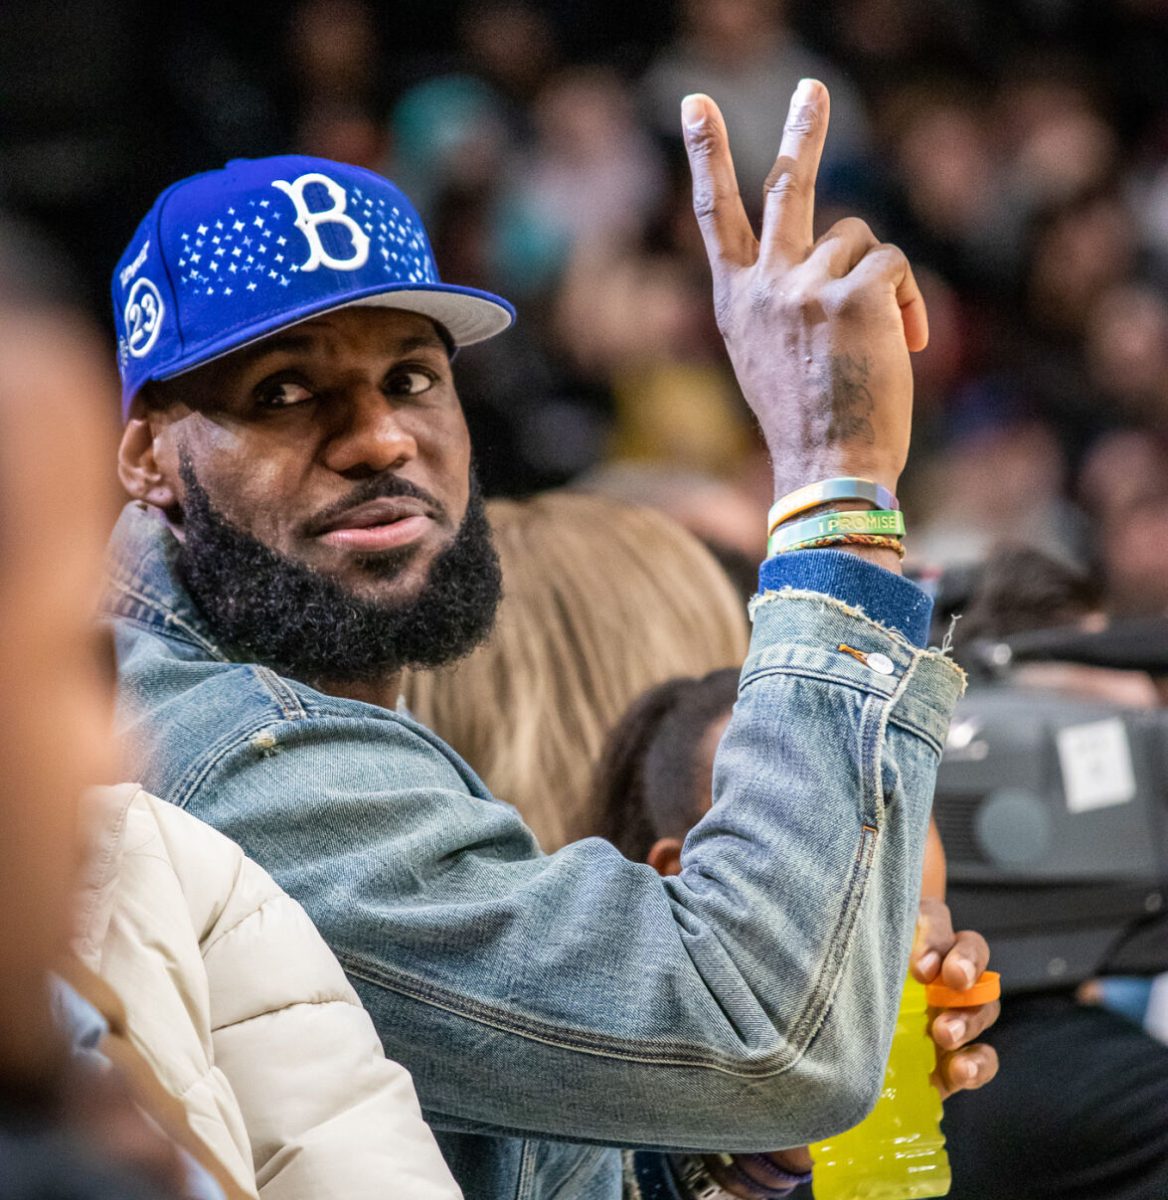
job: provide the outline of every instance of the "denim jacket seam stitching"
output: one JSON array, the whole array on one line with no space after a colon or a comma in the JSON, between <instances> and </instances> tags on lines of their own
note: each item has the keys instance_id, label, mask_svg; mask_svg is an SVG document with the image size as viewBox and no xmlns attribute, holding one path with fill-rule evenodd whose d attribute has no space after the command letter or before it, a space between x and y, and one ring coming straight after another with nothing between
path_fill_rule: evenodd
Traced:
<instances>
[{"instance_id":1,"label":"denim jacket seam stitching","mask_svg":"<svg viewBox=\"0 0 1168 1200\"><path fill-rule=\"evenodd\" d=\"M206 648L199 643L194 641L181 630L166 626L159 622L156 612L145 604L135 601L133 610L121 609L110 614L109 620L128 623L155 636L165 637L193 647L201 651Z\"/></svg>"},{"instance_id":2,"label":"denim jacket seam stitching","mask_svg":"<svg viewBox=\"0 0 1168 1200\"><path fill-rule=\"evenodd\" d=\"M882 699L887 699L891 693L886 692L850 675L789 663L769 663L752 668L748 667L743 672L742 688L760 678L776 675L784 675L808 679L818 682L833 684Z\"/></svg>"},{"instance_id":3,"label":"denim jacket seam stitching","mask_svg":"<svg viewBox=\"0 0 1168 1200\"><path fill-rule=\"evenodd\" d=\"M283 719L291 721L307 719L308 714L296 691L277 672L261 665L254 665L251 672L257 681L269 694L280 709Z\"/></svg>"},{"instance_id":4,"label":"denim jacket seam stitching","mask_svg":"<svg viewBox=\"0 0 1168 1200\"><path fill-rule=\"evenodd\" d=\"M537 1178L537 1147L531 1138L523 1138L516 1190L516 1200L532 1200L534 1195L533 1188Z\"/></svg>"},{"instance_id":5,"label":"denim jacket seam stitching","mask_svg":"<svg viewBox=\"0 0 1168 1200\"><path fill-rule=\"evenodd\" d=\"M248 724L234 727L192 762L177 779L172 790L174 803L180 808L187 809L198 791L206 782L211 773L235 750L251 742L257 733L266 728L283 723L283 718L273 720L271 712L266 712Z\"/></svg>"},{"instance_id":6,"label":"denim jacket seam stitching","mask_svg":"<svg viewBox=\"0 0 1168 1200\"><path fill-rule=\"evenodd\" d=\"M901 728L910 730L918 735L940 755L943 750L943 734L938 734L905 714L901 703L916 675L920 664L927 657L922 654L915 657L904 672L889 699L884 718L885 731L888 724L895 724ZM948 720L942 723L943 729L948 727Z\"/></svg>"},{"instance_id":7,"label":"denim jacket seam stitching","mask_svg":"<svg viewBox=\"0 0 1168 1200\"><path fill-rule=\"evenodd\" d=\"M861 800L864 808L863 817L879 830L883 827L884 805L882 770L884 742L887 734L887 720L891 702L890 697L880 704L866 703L861 713L859 735L861 746ZM867 812L869 800L873 803L871 813Z\"/></svg>"},{"instance_id":8,"label":"denim jacket seam stitching","mask_svg":"<svg viewBox=\"0 0 1168 1200\"><path fill-rule=\"evenodd\" d=\"M909 663L893 691L885 692L850 677L819 671L809 667L799 667L786 664L770 664L745 671L739 690L759 679L769 676L780 675L839 685L854 691L890 703L889 722L905 731L918 736L940 753L943 748L942 740L928 725L907 715L901 710L893 711L904 690L904 681L915 673L918 663L927 657L933 657L922 652Z\"/></svg>"},{"instance_id":9,"label":"denim jacket seam stitching","mask_svg":"<svg viewBox=\"0 0 1168 1200\"><path fill-rule=\"evenodd\" d=\"M791 1039L801 1057L828 1017L851 949L860 911L865 897L879 833L878 827L864 821L844 892L845 900L828 940L828 952L815 979L799 1022L792 1031ZM876 756L880 757L878 732Z\"/></svg>"},{"instance_id":10,"label":"denim jacket seam stitching","mask_svg":"<svg viewBox=\"0 0 1168 1200\"><path fill-rule=\"evenodd\" d=\"M895 713L890 713L887 720L888 726L894 726L906 733L918 737L930 747L938 756L944 751L944 742L930 730L909 718Z\"/></svg>"},{"instance_id":11,"label":"denim jacket seam stitching","mask_svg":"<svg viewBox=\"0 0 1168 1200\"><path fill-rule=\"evenodd\" d=\"M869 794L875 802L875 825L864 825L845 893L847 900L839 915L828 944L831 950L819 973L803 1011L808 1021L818 1009L818 1019L811 1024L806 1040L801 1042L794 1036L799 1027L792 1031L792 1039L801 1055L826 1019L851 949L879 840L879 831L884 819L883 764L889 715L906 688L913 671L914 662L900 679L892 694L877 701L871 699L864 704L860 722L861 790L865 809ZM877 710L875 724L870 735L865 733L873 709ZM833 974L821 999L826 973L834 968Z\"/></svg>"},{"instance_id":12,"label":"denim jacket seam stitching","mask_svg":"<svg viewBox=\"0 0 1168 1200\"><path fill-rule=\"evenodd\" d=\"M440 987L393 974L381 964L335 947L334 952L350 975L462 1017L563 1050L633 1062L707 1069L742 1078L768 1078L782 1074L797 1064L803 1054L786 1048L768 1053L753 1062L710 1054L693 1044L663 1042L650 1044L603 1037L581 1031L554 1030Z\"/></svg>"}]
</instances>

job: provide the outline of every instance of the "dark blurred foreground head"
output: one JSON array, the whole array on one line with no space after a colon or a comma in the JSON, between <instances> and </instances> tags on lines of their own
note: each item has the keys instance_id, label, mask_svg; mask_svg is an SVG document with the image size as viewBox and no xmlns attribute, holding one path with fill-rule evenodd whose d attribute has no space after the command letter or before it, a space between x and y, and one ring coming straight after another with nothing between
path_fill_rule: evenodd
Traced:
<instances>
[{"instance_id":1,"label":"dark blurred foreground head","mask_svg":"<svg viewBox=\"0 0 1168 1200\"><path fill-rule=\"evenodd\" d=\"M112 662L93 621L101 585L103 545L115 512L113 479L108 463L113 444L114 395L100 344L89 329L64 314L26 310L0 312L0 647L0 764L0 1001L0 1093L44 1092L57 1060L56 1040L51 1032L45 980L48 967L66 947L80 849L76 804L84 787L115 777L109 725Z\"/></svg>"}]
</instances>

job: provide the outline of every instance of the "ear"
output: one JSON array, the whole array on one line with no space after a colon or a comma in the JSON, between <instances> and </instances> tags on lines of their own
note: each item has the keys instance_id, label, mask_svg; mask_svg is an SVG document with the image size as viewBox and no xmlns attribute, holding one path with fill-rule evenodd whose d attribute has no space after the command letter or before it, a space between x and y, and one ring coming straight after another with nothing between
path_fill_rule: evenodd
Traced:
<instances>
[{"instance_id":1,"label":"ear","mask_svg":"<svg viewBox=\"0 0 1168 1200\"><path fill-rule=\"evenodd\" d=\"M118 455L118 472L121 483L131 497L163 510L175 509L179 500L174 483L173 464L167 461L172 455L161 445L165 439L160 437L165 427L146 406L140 397L136 396L120 443Z\"/></svg>"},{"instance_id":2,"label":"ear","mask_svg":"<svg viewBox=\"0 0 1168 1200\"><path fill-rule=\"evenodd\" d=\"M658 839L651 848L646 857L646 861L659 875L666 876L680 875L681 871L681 865L680 860L683 843L681 839L670 837Z\"/></svg>"}]
</instances>

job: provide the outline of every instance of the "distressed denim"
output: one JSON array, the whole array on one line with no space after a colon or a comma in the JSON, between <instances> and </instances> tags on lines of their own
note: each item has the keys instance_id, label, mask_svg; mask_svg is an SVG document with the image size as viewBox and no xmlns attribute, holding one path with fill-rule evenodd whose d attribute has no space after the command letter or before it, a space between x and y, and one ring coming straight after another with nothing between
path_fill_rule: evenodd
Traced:
<instances>
[{"instance_id":1,"label":"distressed denim","mask_svg":"<svg viewBox=\"0 0 1168 1200\"><path fill-rule=\"evenodd\" d=\"M160 519L131 504L114 532L110 610L119 643L120 719L140 783L233 837L308 909L368 1006L390 1056L407 1065L457 1178L474 1200L617 1200L621 1157L611 1147L758 1151L813 1141L857 1122L878 1094L911 943L935 769L962 677L954 666L826 595L787 589L756 600L753 637L734 713L716 759L713 808L685 841L682 874L666 880L593 838L544 857L513 808L496 800L456 753L405 714L330 696L251 663L231 661L177 581L174 539Z\"/></svg>"}]
</instances>

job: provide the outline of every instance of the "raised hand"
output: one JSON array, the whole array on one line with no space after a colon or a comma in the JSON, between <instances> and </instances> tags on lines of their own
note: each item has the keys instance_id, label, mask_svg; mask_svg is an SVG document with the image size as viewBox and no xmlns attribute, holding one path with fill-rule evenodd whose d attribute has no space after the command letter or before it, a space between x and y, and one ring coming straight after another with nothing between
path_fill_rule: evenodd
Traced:
<instances>
[{"instance_id":1,"label":"raised hand","mask_svg":"<svg viewBox=\"0 0 1168 1200\"><path fill-rule=\"evenodd\" d=\"M694 204L712 269L716 318L744 395L759 421L773 460L776 495L810 482L838 475L867 477L894 490L908 454L913 385L908 355L928 342L925 305L905 255L894 246L880 243L861 219L842 219L818 240L813 237L815 183L828 124L829 102L826 88L816 80L803 80L793 95L776 163L766 183L762 235L756 239L740 198L724 121L714 102L702 94L686 97L681 110L693 181Z\"/></svg>"}]
</instances>

